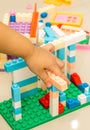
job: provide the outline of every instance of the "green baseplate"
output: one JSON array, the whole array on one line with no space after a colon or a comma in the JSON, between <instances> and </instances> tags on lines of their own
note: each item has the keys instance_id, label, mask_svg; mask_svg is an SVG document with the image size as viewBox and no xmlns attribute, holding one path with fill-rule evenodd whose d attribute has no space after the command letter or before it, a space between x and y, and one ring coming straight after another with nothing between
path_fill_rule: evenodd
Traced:
<instances>
[{"instance_id":1,"label":"green baseplate","mask_svg":"<svg viewBox=\"0 0 90 130\"><path fill-rule=\"evenodd\" d=\"M52 117L49 113L49 109L42 108L44 107L39 103L38 99L43 96L48 92L46 91L44 91L40 89L38 89L38 93L36 95L32 96L29 97L22 100L22 114L23 118L21 120L17 121L14 120L12 113L12 99L7 100L2 102L1 104L0 102L0 113L2 116L7 122L10 126L11 126L12 130L28 130L42 124L59 117L64 116L64 115L72 112L88 105L90 105L90 102L82 105L73 109L67 109L69 108L65 107L64 113L57 115L59 116ZM78 95L82 93L75 85L71 83L68 87L68 89L64 92L66 93L66 97L67 99L72 98L77 98Z\"/></svg>"}]
</instances>

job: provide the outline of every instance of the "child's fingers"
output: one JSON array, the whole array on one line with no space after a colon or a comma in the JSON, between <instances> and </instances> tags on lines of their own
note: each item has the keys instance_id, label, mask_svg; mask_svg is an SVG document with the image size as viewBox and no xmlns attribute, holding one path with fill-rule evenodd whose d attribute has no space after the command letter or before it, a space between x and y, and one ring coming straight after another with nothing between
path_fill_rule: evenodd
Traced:
<instances>
[{"instance_id":1,"label":"child's fingers","mask_svg":"<svg viewBox=\"0 0 90 130\"><path fill-rule=\"evenodd\" d=\"M70 84L70 82L66 76L62 73L60 77L64 79L67 83L68 84Z\"/></svg>"},{"instance_id":2,"label":"child's fingers","mask_svg":"<svg viewBox=\"0 0 90 130\"><path fill-rule=\"evenodd\" d=\"M56 61L58 65L61 69L64 68L65 64L64 61L62 61L57 58L56 57Z\"/></svg>"},{"instance_id":3,"label":"child's fingers","mask_svg":"<svg viewBox=\"0 0 90 130\"><path fill-rule=\"evenodd\" d=\"M70 84L70 82L67 77L66 77L62 71L64 71L62 69L64 68L60 69L61 68L57 65L53 65L55 66L49 67L51 68L47 69L56 75L59 76L64 79L67 83L68 84Z\"/></svg>"},{"instance_id":4,"label":"child's fingers","mask_svg":"<svg viewBox=\"0 0 90 130\"><path fill-rule=\"evenodd\" d=\"M43 70L40 74L39 72L39 77L43 80L47 87L50 87L52 84L50 79L46 71Z\"/></svg>"},{"instance_id":5,"label":"child's fingers","mask_svg":"<svg viewBox=\"0 0 90 130\"><path fill-rule=\"evenodd\" d=\"M58 64L54 64L56 65L50 66L48 69L47 67L48 71L49 71L55 74L56 75L60 76L62 72L61 71L60 66L59 68Z\"/></svg>"}]
</instances>

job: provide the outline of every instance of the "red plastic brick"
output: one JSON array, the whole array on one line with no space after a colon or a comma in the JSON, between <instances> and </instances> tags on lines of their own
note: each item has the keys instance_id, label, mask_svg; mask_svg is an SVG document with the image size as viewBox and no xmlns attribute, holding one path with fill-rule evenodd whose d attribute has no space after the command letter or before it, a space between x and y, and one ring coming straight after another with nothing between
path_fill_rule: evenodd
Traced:
<instances>
[{"instance_id":1,"label":"red plastic brick","mask_svg":"<svg viewBox=\"0 0 90 130\"><path fill-rule=\"evenodd\" d=\"M60 103L59 104L59 114L63 113L64 111L64 105Z\"/></svg>"},{"instance_id":2,"label":"red plastic brick","mask_svg":"<svg viewBox=\"0 0 90 130\"><path fill-rule=\"evenodd\" d=\"M46 94L46 95L39 99L40 104L45 108L48 109L49 107L49 93ZM63 104L59 103L59 114L63 113L64 112L64 108Z\"/></svg>"},{"instance_id":3,"label":"red plastic brick","mask_svg":"<svg viewBox=\"0 0 90 130\"><path fill-rule=\"evenodd\" d=\"M46 95L39 99L40 104L45 108L48 109L49 107L49 93L46 94Z\"/></svg>"},{"instance_id":4,"label":"red plastic brick","mask_svg":"<svg viewBox=\"0 0 90 130\"><path fill-rule=\"evenodd\" d=\"M79 75L77 73L73 73L72 75L71 73L71 81L77 86L80 84L82 84L82 82Z\"/></svg>"}]
</instances>

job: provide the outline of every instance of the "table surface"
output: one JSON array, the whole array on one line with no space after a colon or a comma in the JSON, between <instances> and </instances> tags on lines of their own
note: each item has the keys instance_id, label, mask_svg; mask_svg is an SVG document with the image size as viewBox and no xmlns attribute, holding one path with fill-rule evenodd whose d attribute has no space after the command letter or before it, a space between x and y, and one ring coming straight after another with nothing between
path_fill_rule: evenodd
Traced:
<instances>
[{"instance_id":1,"label":"table surface","mask_svg":"<svg viewBox=\"0 0 90 130\"><path fill-rule=\"evenodd\" d=\"M87 106L87 107L80 109L74 112L59 118L44 124L33 129L34 130L51 130L49 129L56 130L76 130L90 130L89 124L90 120L90 106ZM90 31L90 25L89 27L90 21L90 13L89 15L90 9L90 1L88 0L81 0L83 1L77 0L72 0L72 4L69 6L63 5L59 7L57 7L58 10L63 11L69 11L77 13L82 13L84 16L83 24L82 25L83 29ZM0 0L0 20L4 19L3 18L3 15L13 9L17 11L18 12L29 12L32 10L28 10L27 11L26 6L31 3L37 2L37 0L33 0L27 1L29 0L7 0L9 1L4 0ZM87 82L90 83L89 77L90 73L89 67L90 65L90 61L88 60L90 56L90 51L77 51L76 73L77 71L80 75L83 82ZM0 72L0 102L4 100L9 99L11 96L10 90L11 82L11 74L8 74L4 72ZM8 124L4 121L4 120L0 115L0 130L11 130L11 129ZM38 8L46 6L46 4L43 4L43 0L38 0Z\"/></svg>"}]
</instances>

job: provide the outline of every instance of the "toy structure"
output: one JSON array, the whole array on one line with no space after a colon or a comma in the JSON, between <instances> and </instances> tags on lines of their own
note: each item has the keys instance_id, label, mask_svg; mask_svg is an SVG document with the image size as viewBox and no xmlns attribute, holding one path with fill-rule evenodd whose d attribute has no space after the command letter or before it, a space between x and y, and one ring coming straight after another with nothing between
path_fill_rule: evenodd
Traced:
<instances>
[{"instance_id":1,"label":"toy structure","mask_svg":"<svg viewBox=\"0 0 90 130\"><path fill-rule=\"evenodd\" d=\"M5 63L4 67L6 72L8 72L12 74L12 85L11 87L12 99L10 99L1 103L0 104L0 113L8 123L11 127L14 130L27 130L54 119L64 115L73 111L81 108L85 106L90 105L90 87L88 83L82 83L81 79L77 73L75 73L76 51L76 44L81 41L86 39L86 32L79 28L76 28L72 27L69 29L74 30L72 34L70 30L70 32L67 36L64 30L63 32L63 27L65 30L65 26L59 27L55 25L48 26L44 26L44 23L38 22L38 32L39 32L38 36L40 44L41 47L46 45L47 44L52 44L55 48L54 52L58 58L65 61L65 73L67 73L67 77L73 82L69 85L67 85L66 81L65 81L61 78L49 72L47 72L53 84L51 87L47 88L46 85L44 88L40 83L37 76L29 70L28 66L22 58L18 58L11 61ZM30 39L31 25L30 17L32 20L32 15L31 13L27 14L15 13L15 18L13 22L12 21L9 15L10 14L5 14L4 21L5 25L6 24L20 33ZM55 7L50 5L48 8L43 9L43 11L39 10L38 13L43 12L47 10L47 12L48 12Z\"/></svg>"}]
</instances>

